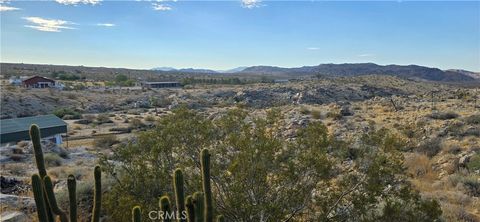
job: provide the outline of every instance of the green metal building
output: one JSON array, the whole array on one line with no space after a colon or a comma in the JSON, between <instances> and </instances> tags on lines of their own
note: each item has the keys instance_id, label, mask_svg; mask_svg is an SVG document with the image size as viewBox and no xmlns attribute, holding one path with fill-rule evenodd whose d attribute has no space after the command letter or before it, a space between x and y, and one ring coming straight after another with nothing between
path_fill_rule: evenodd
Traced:
<instances>
[{"instance_id":1,"label":"green metal building","mask_svg":"<svg viewBox=\"0 0 480 222\"><path fill-rule=\"evenodd\" d=\"M53 138L58 145L62 142L61 134L67 134L67 123L61 119L54 115L41 115L39 116L28 117L20 118L6 119L0 120L0 144L23 141L24 140L30 140L29 131L31 124L37 124L40 130L40 134L42 138Z\"/></svg>"}]
</instances>

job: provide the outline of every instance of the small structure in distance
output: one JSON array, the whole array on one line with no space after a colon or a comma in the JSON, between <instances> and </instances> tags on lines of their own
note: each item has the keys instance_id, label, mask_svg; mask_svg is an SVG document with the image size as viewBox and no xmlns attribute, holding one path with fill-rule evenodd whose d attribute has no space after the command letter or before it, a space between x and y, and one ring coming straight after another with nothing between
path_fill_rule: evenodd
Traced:
<instances>
[{"instance_id":1,"label":"small structure in distance","mask_svg":"<svg viewBox=\"0 0 480 222\"><path fill-rule=\"evenodd\" d=\"M155 88L177 88L181 87L181 84L178 82L144 82L140 85L142 85L142 88L146 88L150 89Z\"/></svg>"},{"instance_id":2,"label":"small structure in distance","mask_svg":"<svg viewBox=\"0 0 480 222\"><path fill-rule=\"evenodd\" d=\"M45 77L39 76L34 76L23 80L21 85L27 88L53 88L57 86L56 81Z\"/></svg>"},{"instance_id":3,"label":"small structure in distance","mask_svg":"<svg viewBox=\"0 0 480 222\"><path fill-rule=\"evenodd\" d=\"M42 139L46 139L50 140L58 145L62 143L62 139L61 135L67 133L67 123L58 117L54 115L50 114L51 115L44 115L29 117L6 119L0 120L0 144L11 143L17 143L21 141L28 140L30 139L29 131L31 124L36 124L39 126L40 132Z\"/></svg>"}]
</instances>

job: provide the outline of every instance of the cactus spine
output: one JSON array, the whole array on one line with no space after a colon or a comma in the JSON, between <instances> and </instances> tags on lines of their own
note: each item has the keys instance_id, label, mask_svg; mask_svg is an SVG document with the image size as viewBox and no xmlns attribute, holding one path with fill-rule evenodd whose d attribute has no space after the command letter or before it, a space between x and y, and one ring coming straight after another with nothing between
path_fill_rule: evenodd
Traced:
<instances>
[{"instance_id":1,"label":"cactus spine","mask_svg":"<svg viewBox=\"0 0 480 222\"><path fill-rule=\"evenodd\" d=\"M185 210L184 188L184 184L183 173L181 169L176 169L174 172L173 181L174 179L174 186L176 205L177 210L176 213L177 221L180 222L184 222L187 220L186 219L182 217L182 214Z\"/></svg>"},{"instance_id":2,"label":"cactus spine","mask_svg":"<svg viewBox=\"0 0 480 222\"><path fill-rule=\"evenodd\" d=\"M53 184L50 177L48 176L47 175L44 179L44 182L45 190L48 200L49 205L54 214L58 215L60 219L61 222L68 222L68 220L67 216L58 206L53 189Z\"/></svg>"},{"instance_id":3,"label":"cactus spine","mask_svg":"<svg viewBox=\"0 0 480 222\"><path fill-rule=\"evenodd\" d=\"M34 174L32 177L32 188L37 209L37 211L39 222L47 222L48 220L45 202L43 190L42 180L38 174Z\"/></svg>"},{"instance_id":4,"label":"cactus spine","mask_svg":"<svg viewBox=\"0 0 480 222\"><path fill-rule=\"evenodd\" d=\"M70 222L76 222L77 220L77 211L76 192L76 180L74 176L73 175L69 175L67 179L67 183L69 198L69 208L70 218Z\"/></svg>"},{"instance_id":5,"label":"cactus spine","mask_svg":"<svg viewBox=\"0 0 480 222\"><path fill-rule=\"evenodd\" d=\"M202 184L204 196L204 217L205 217L204 221L207 222L213 222L213 212L212 199L212 195L210 179L210 157L209 150L204 148L201 152L201 162L202 180Z\"/></svg>"},{"instance_id":6,"label":"cactus spine","mask_svg":"<svg viewBox=\"0 0 480 222\"><path fill-rule=\"evenodd\" d=\"M204 222L204 194L201 192L195 192L193 195L194 213L195 217L195 222Z\"/></svg>"},{"instance_id":7,"label":"cactus spine","mask_svg":"<svg viewBox=\"0 0 480 222\"><path fill-rule=\"evenodd\" d=\"M171 212L171 209L169 197L165 195L160 198L160 208L163 214L163 221L166 222L170 222L171 220L170 216Z\"/></svg>"},{"instance_id":8,"label":"cactus spine","mask_svg":"<svg viewBox=\"0 0 480 222\"><path fill-rule=\"evenodd\" d=\"M195 221L194 206L192 198L192 196L190 195L186 197L185 203L185 207L187 212L187 216L188 222L193 222Z\"/></svg>"},{"instance_id":9,"label":"cactus spine","mask_svg":"<svg viewBox=\"0 0 480 222\"><path fill-rule=\"evenodd\" d=\"M96 166L94 169L94 178L95 182L94 193L94 206L92 212L92 217L91 221L94 222L99 222L100 218L101 204L101 193L102 195L101 186L101 171L100 166Z\"/></svg>"},{"instance_id":10,"label":"cactus spine","mask_svg":"<svg viewBox=\"0 0 480 222\"><path fill-rule=\"evenodd\" d=\"M132 221L135 222L141 222L142 218L141 220L141 211L140 206L135 206L132 210Z\"/></svg>"}]
</instances>

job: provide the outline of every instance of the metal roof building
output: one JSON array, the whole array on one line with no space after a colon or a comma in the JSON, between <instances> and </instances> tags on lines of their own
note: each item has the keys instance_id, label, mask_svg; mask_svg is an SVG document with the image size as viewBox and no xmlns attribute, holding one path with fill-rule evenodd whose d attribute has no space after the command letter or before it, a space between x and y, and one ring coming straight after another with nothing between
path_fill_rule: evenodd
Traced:
<instances>
[{"instance_id":1,"label":"metal roof building","mask_svg":"<svg viewBox=\"0 0 480 222\"><path fill-rule=\"evenodd\" d=\"M20 118L6 119L0 120L0 144L11 142L16 142L24 140L30 140L29 131L31 124L37 124L40 130L40 134L42 138L49 137L64 133L67 133L67 123L61 119L54 115L41 115L39 116L28 117Z\"/></svg>"},{"instance_id":2,"label":"metal roof building","mask_svg":"<svg viewBox=\"0 0 480 222\"><path fill-rule=\"evenodd\" d=\"M178 82L143 82L142 85L142 87L151 88L172 88L181 87L181 84Z\"/></svg>"}]
</instances>

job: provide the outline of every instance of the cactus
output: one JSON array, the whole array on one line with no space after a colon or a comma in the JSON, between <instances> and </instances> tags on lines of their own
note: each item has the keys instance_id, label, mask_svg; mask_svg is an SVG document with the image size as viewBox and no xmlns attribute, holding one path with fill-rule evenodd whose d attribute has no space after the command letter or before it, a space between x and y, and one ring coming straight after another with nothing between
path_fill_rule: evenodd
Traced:
<instances>
[{"instance_id":1,"label":"cactus","mask_svg":"<svg viewBox=\"0 0 480 222\"><path fill-rule=\"evenodd\" d=\"M194 222L195 218L194 210L194 206L193 202L192 197L190 194L188 197L187 195L185 202L185 206L187 213L187 221L190 222Z\"/></svg>"},{"instance_id":2,"label":"cactus","mask_svg":"<svg viewBox=\"0 0 480 222\"><path fill-rule=\"evenodd\" d=\"M59 216L61 222L68 222L68 219L66 213L61 210L58 206L54 193L53 188L53 184L50 177L49 176L45 176L44 181L44 186L48 201L50 208L53 212L55 214Z\"/></svg>"},{"instance_id":3,"label":"cactus","mask_svg":"<svg viewBox=\"0 0 480 222\"><path fill-rule=\"evenodd\" d=\"M142 218L141 220L141 210L140 206L135 206L132 210L132 221L135 222L141 222Z\"/></svg>"},{"instance_id":4,"label":"cactus","mask_svg":"<svg viewBox=\"0 0 480 222\"><path fill-rule=\"evenodd\" d=\"M94 193L94 204L92 212L92 217L91 221L94 222L99 222L100 218L101 204L101 196L102 192L101 187L101 171L100 166L96 166L94 169L94 178L95 182Z\"/></svg>"},{"instance_id":5,"label":"cactus","mask_svg":"<svg viewBox=\"0 0 480 222\"><path fill-rule=\"evenodd\" d=\"M43 152L41 146L40 137L41 139L40 131L38 125L34 124L32 125L31 125L29 133L30 133L30 137L33 145L34 151L35 160L38 171L38 173L41 179L42 182L44 180L43 179L47 174L44 161ZM53 215L50 209L47 206L46 211L47 215L47 219L49 222L53 222L54 220ZM43 196L44 205L48 206L47 205L47 197L45 191L44 193L44 198Z\"/></svg>"},{"instance_id":6,"label":"cactus","mask_svg":"<svg viewBox=\"0 0 480 222\"><path fill-rule=\"evenodd\" d=\"M194 214L195 222L204 222L204 194L201 192L195 192L192 197L194 206Z\"/></svg>"},{"instance_id":7,"label":"cactus","mask_svg":"<svg viewBox=\"0 0 480 222\"><path fill-rule=\"evenodd\" d=\"M225 222L225 219L223 215L218 215L216 219L216 222Z\"/></svg>"},{"instance_id":8,"label":"cactus","mask_svg":"<svg viewBox=\"0 0 480 222\"><path fill-rule=\"evenodd\" d=\"M32 188L34 196L34 198L37 209L38 218L39 222L47 222L48 220L44 196L43 189L42 181L39 175L35 173L32 177Z\"/></svg>"},{"instance_id":9,"label":"cactus","mask_svg":"<svg viewBox=\"0 0 480 222\"><path fill-rule=\"evenodd\" d=\"M165 195L161 197L159 202L160 208L163 214L163 221L166 222L170 222L171 220L170 216L171 212L171 207L169 197Z\"/></svg>"},{"instance_id":10,"label":"cactus","mask_svg":"<svg viewBox=\"0 0 480 222\"><path fill-rule=\"evenodd\" d=\"M173 181L174 179L174 186L176 205L177 210L176 213L177 221L180 222L184 222L187 220L186 219L182 217L182 212L186 211L185 210L184 188L184 184L183 186L184 181L183 177L183 173L181 169L176 169L174 172Z\"/></svg>"},{"instance_id":11,"label":"cactus","mask_svg":"<svg viewBox=\"0 0 480 222\"><path fill-rule=\"evenodd\" d=\"M31 125L30 130L30 135L34 150L36 164L38 169L39 175L42 179L43 178L47 175L44 161L43 152L41 147L40 138L41 138L40 133L38 126L34 124L35 125Z\"/></svg>"},{"instance_id":12,"label":"cactus","mask_svg":"<svg viewBox=\"0 0 480 222\"><path fill-rule=\"evenodd\" d=\"M204 196L204 217L205 217L204 221L207 222L213 222L213 214L212 195L210 179L210 157L209 150L204 148L201 152L201 163L202 181L202 185Z\"/></svg>"},{"instance_id":13,"label":"cactus","mask_svg":"<svg viewBox=\"0 0 480 222\"><path fill-rule=\"evenodd\" d=\"M38 171L38 174L34 174L32 177L32 188L34 193L34 197L37 208L38 220L41 222L54 222L55 218L52 212L59 216L61 222L68 222L69 220L66 213L58 207L53 190L53 185L51 179L47 174L44 161L43 152L41 147L40 138L41 138L39 129L37 125L33 124L30 128L30 136L34 149L35 159ZM99 166L96 166L94 170L95 188L94 205L92 215L92 222L99 222L101 206L101 170ZM67 181L69 199L70 221L77 222L76 184L76 181L74 175L69 175Z\"/></svg>"},{"instance_id":14,"label":"cactus","mask_svg":"<svg viewBox=\"0 0 480 222\"><path fill-rule=\"evenodd\" d=\"M77 220L77 211L76 192L76 180L74 176L70 174L67 179L67 183L69 198L69 208L70 222L76 222Z\"/></svg>"}]
</instances>

